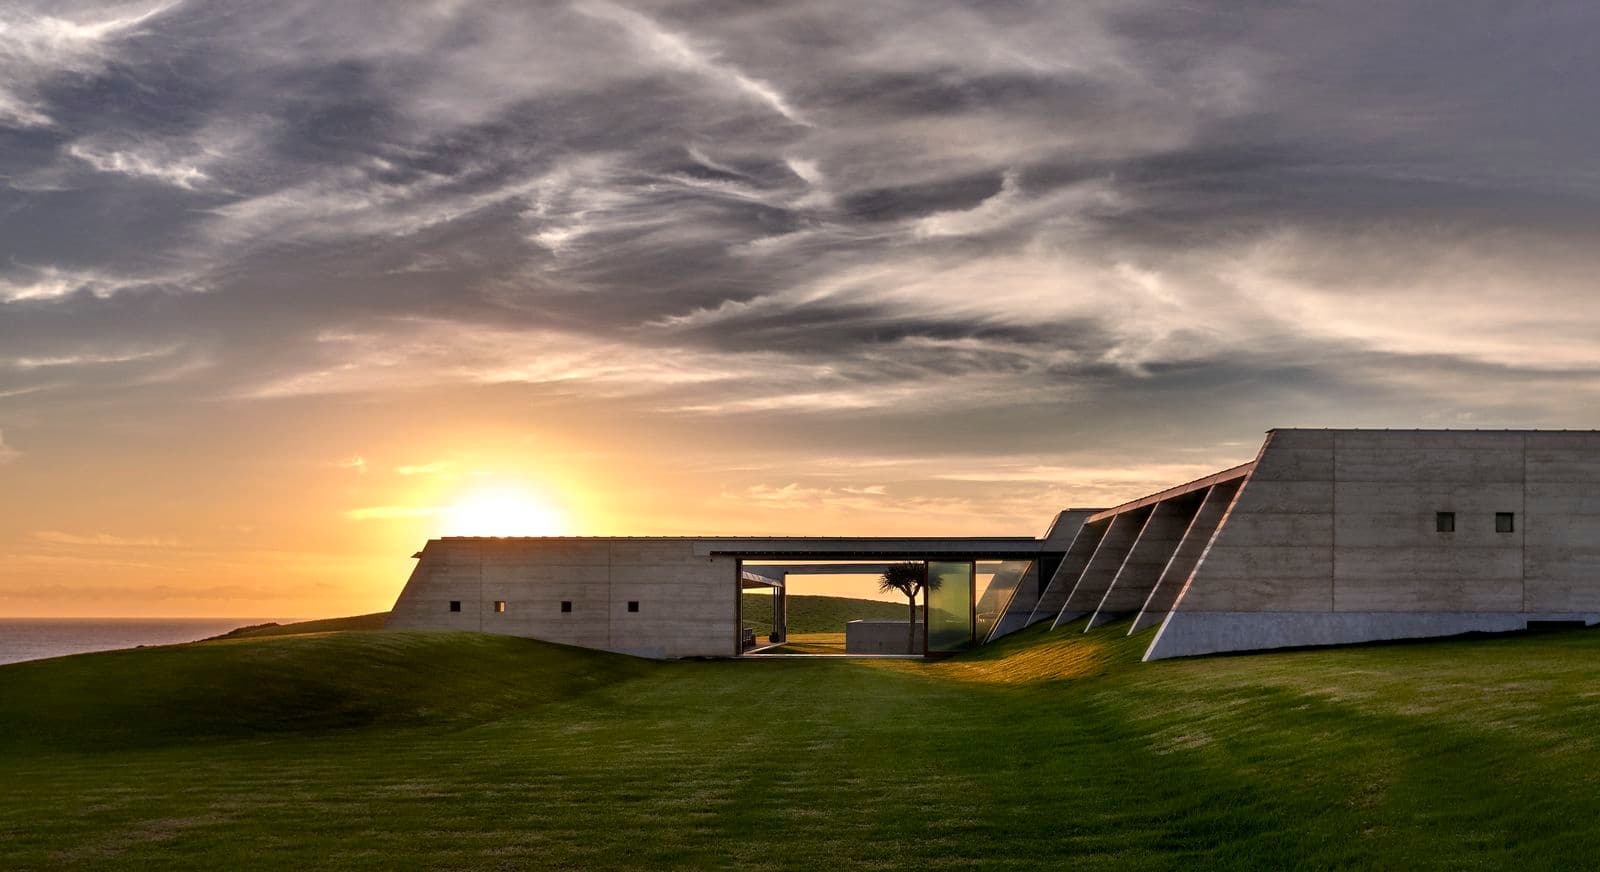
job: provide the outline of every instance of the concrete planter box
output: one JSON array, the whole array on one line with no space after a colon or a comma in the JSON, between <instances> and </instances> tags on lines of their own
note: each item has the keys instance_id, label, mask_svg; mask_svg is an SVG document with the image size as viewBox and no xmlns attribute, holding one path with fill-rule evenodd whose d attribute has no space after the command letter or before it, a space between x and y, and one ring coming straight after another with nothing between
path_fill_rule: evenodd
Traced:
<instances>
[{"instance_id":1,"label":"concrete planter box","mask_svg":"<svg viewBox=\"0 0 1600 872\"><path fill-rule=\"evenodd\" d=\"M907 640L908 630L906 621L875 620L855 620L846 623L846 652L856 654L923 654L925 629L921 620L916 623L914 648L907 651Z\"/></svg>"}]
</instances>

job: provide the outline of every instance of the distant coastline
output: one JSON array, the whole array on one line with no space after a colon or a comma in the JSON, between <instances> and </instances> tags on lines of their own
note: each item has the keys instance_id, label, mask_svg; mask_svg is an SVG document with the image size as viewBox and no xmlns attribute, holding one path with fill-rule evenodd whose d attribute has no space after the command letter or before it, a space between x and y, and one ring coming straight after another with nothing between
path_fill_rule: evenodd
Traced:
<instances>
[{"instance_id":1,"label":"distant coastline","mask_svg":"<svg viewBox=\"0 0 1600 872\"><path fill-rule=\"evenodd\" d=\"M228 633L252 625L293 621L285 618L237 617L233 618L152 618L136 619L114 618L0 618L0 665L90 652L190 642Z\"/></svg>"}]
</instances>

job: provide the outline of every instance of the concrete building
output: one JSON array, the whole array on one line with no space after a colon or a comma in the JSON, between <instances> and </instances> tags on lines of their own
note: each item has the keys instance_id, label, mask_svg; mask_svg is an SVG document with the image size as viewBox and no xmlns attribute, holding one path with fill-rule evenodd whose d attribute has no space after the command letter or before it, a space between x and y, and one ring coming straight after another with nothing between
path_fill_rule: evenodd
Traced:
<instances>
[{"instance_id":1,"label":"concrete building","mask_svg":"<svg viewBox=\"0 0 1600 872\"><path fill-rule=\"evenodd\" d=\"M391 616L389 626L486 630L657 657L734 656L744 649L738 593L750 584L770 584L782 598L782 572L763 574L758 562L923 560L942 582L922 606L928 653L954 652L1044 621L1059 631L1081 619L1087 628L1127 619L1130 635L1155 628L1145 659L1600 622L1600 432L1319 430L1272 430L1253 461L1107 509L1061 511L1043 538L573 538L445 539L429 541Z\"/></svg>"},{"instance_id":2,"label":"concrete building","mask_svg":"<svg viewBox=\"0 0 1600 872\"><path fill-rule=\"evenodd\" d=\"M1038 556L1041 541L1033 538L859 537L702 538L684 537L552 537L460 538L432 539L417 556L418 563L388 618L389 628L473 630L504 633L643 656L672 658L734 656L745 649L745 635L739 620L741 591L753 585L770 586L782 598L787 571L805 571L820 561L881 565L888 561L923 560L950 582L923 607L934 651L962 649L993 628L979 624L975 589L980 565L997 568L1003 585L1018 587ZM988 597L990 612L998 620L1000 589Z\"/></svg>"}]
</instances>

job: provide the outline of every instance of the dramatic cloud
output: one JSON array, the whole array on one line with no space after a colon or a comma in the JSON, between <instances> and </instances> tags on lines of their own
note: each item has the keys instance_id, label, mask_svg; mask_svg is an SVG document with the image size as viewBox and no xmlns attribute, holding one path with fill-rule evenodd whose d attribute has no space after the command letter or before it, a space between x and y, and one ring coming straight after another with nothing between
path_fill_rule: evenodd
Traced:
<instances>
[{"instance_id":1,"label":"dramatic cloud","mask_svg":"<svg viewBox=\"0 0 1600 872\"><path fill-rule=\"evenodd\" d=\"M212 0L102 4L24 0L0 12L0 422L41 469L110 456L144 464L175 451L172 420L195 440L246 419L275 437L250 468L391 471L418 488L450 479L426 457L466 458L489 431L651 463L634 480L693 469L697 496L647 492L617 522L625 532L768 521L729 507L893 524L920 513L950 531L1006 528L1075 500L1103 500L1243 458L1270 425L1600 427L1599 300L1591 278L1600 271L1600 118L1591 109L1600 7L1571 1L1519 8L1487 2L979 2L797 3L439 0L415 3ZM419 517L389 493L330 496L317 517ZM378 438L449 425L457 436L378 449ZM207 448L190 446L251 493L270 490ZM331 419L362 437L322 444ZM349 489L395 477L341 475ZM119 529L88 518L56 529ZM12 522L22 541L43 522Z\"/></svg>"},{"instance_id":2,"label":"dramatic cloud","mask_svg":"<svg viewBox=\"0 0 1600 872\"><path fill-rule=\"evenodd\" d=\"M67 76L88 77L101 73L115 57L119 41L138 34L142 27L176 4L171 2L158 4L110 5L98 10L84 10L76 14L57 15L41 10L14 9L0 15L0 121L18 126L43 126L53 123L47 111L48 98L39 93L54 80Z\"/></svg>"}]
</instances>

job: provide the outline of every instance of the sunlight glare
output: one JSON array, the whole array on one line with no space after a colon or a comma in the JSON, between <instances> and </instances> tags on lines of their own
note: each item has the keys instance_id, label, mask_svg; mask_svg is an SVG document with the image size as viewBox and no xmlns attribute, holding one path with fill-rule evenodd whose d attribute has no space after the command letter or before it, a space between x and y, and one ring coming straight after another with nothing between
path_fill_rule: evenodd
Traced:
<instances>
[{"instance_id":1,"label":"sunlight glare","mask_svg":"<svg viewBox=\"0 0 1600 872\"><path fill-rule=\"evenodd\" d=\"M540 497L518 488L503 486L471 492L446 510L444 536L544 536L565 534L565 520L561 513Z\"/></svg>"}]
</instances>

